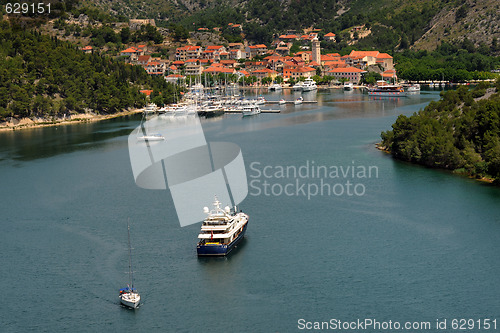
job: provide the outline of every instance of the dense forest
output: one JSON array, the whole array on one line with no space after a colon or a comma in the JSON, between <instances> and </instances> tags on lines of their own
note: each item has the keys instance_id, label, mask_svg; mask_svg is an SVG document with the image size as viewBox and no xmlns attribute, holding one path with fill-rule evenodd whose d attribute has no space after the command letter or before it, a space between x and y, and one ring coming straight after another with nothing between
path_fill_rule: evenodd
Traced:
<instances>
[{"instance_id":1,"label":"dense forest","mask_svg":"<svg viewBox=\"0 0 500 333\"><path fill-rule=\"evenodd\" d=\"M4 20L0 24L0 120L9 116L24 117L58 117L72 113L92 112L102 114L114 113L132 107L142 107L145 103L145 96L138 91L142 89L153 89L155 95L161 96L160 102L170 102L174 100L174 87L163 79L149 76L142 67L128 65L113 59L96 54L85 54L72 44L32 31L11 25Z\"/></svg>"},{"instance_id":2,"label":"dense forest","mask_svg":"<svg viewBox=\"0 0 500 333\"><path fill-rule=\"evenodd\" d=\"M322 29L322 33L333 32L337 34L339 43L343 43L339 48L346 46L348 40L345 30L357 25L365 25L372 30L372 34L366 38L358 40L361 48L376 48L382 51L390 51L398 48L405 49L422 36L435 14L447 4L443 1L412 3L407 2L403 3L383 0L375 2L367 0L352 1L347 3L339 1L325 0L306 0L286 2L278 1L250 0L240 6L230 6L222 2L183 18L176 18L180 23L189 29L201 27L226 27L230 22L237 23L243 23L243 31L247 39L256 43L270 43L277 34L281 34L289 30L294 30L300 33L303 28L313 27ZM345 14L339 15L343 9L349 9ZM237 37L236 33L232 35Z\"/></svg>"},{"instance_id":3,"label":"dense forest","mask_svg":"<svg viewBox=\"0 0 500 333\"><path fill-rule=\"evenodd\" d=\"M433 52L404 50L404 52L394 54L396 66L399 78L412 81L429 80L444 80L454 82L461 82L469 80L480 80L493 78L492 70L500 67L500 57L488 56L499 50L495 38L491 47L484 44L475 47L472 42L466 38L460 43L455 44L443 43Z\"/></svg>"},{"instance_id":4,"label":"dense forest","mask_svg":"<svg viewBox=\"0 0 500 333\"><path fill-rule=\"evenodd\" d=\"M393 129L382 133L382 144L395 158L432 167L454 170L459 173L465 174L479 178L485 177L494 179L495 183L500 184L500 79L496 80L495 89L489 88L490 84L485 82L478 85L475 89L471 90L466 86L461 86L456 90L443 93L440 101L431 103L424 109L408 118L401 114L392 126Z\"/></svg>"}]
</instances>

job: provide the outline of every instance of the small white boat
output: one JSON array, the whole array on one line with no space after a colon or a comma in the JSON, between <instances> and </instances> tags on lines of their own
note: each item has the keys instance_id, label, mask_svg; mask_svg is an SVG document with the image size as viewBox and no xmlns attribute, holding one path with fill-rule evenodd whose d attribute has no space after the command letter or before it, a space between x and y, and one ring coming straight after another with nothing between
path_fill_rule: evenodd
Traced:
<instances>
[{"instance_id":1,"label":"small white boat","mask_svg":"<svg viewBox=\"0 0 500 333\"><path fill-rule=\"evenodd\" d=\"M144 113L153 113L157 111L157 109L158 109L156 104L152 103L148 104L144 110Z\"/></svg>"},{"instance_id":2,"label":"small white boat","mask_svg":"<svg viewBox=\"0 0 500 333\"><path fill-rule=\"evenodd\" d=\"M282 86L280 84L276 83L275 83L268 87L269 92L270 91L278 91L282 90Z\"/></svg>"},{"instance_id":3,"label":"small white boat","mask_svg":"<svg viewBox=\"0 0 500 333\"><path fill-rule=\"evenodd\" d=\"M354 87L352 82L344 82L343 87L344 90L347 91L353 90L353 86Z\"/></svg>"},{"instance_id":4,"label":"small white boat","mask_svg":"<svg viewBox=\"0 0 500 333\"><path fill-rule=\"evenodd\" d=\"M138 293L136 289L127 287L125 288L120 289L120 300L121 304L134 309L138 307L140 303L141 298L139 293Z\"/></svg>"},{"instance_id":5,"label":"small white boat","mask_svg":"<svg viewBox=\"0 0 500 333\"><path fill-rule=\"evenodd\" d=\"M302 91L303 89L303 83L299 81L300 82L298 82L291 88L295 91Z\"/></svg>"},{"instance_id":6,"label":"small white boat","mask_svg":"<svg viewBox=\"0 0 500 333\"><path fill-rule=\"evenodd\" d=\"M142 141L164 141L165 139L162 134L156 133L155 134L151 134L142 136L137 138L137 140Z\"/></svg>"},{"instance_id":7,"label":"small white boat","mask_svg":"<svg viewBox=\"0 0 500 333\"><path fill-rule=\"evenodd\" d=\"M257 106L258 105L261 105L266 103L266 99L262 96L259 96L256 101Z\"/></svg>"},{"instance_id":8,"label":"small white boat","mask_svg":"<svg viewBox=\"0 0 500 333\"><path fill-rule=\"evenodd\" d=\"M134 283L131 254L130 235L130 227L128 224L128 242L129 264L129 278L130 284L128 284L126 288L123 288L119 290L120 295L119 296L121 304L131 308L135 309L139 306L141 299L140 295L134 287L133 283Z\"/></svg>"},{"instance_id":9,"label":"small white boat","mask_svg":"<svg viewBox=\"0 0 500 333\"><path fill-rule=\"evenodd\" d=\"M406 87L405 87L407 92L410 93L416 94L420 92L421 88L419 84L413 84Z\"/></svg>"},{"instance_id":10,"label":"small white boat","mask_svg":"<svg viewBox=\"0 0 500 333\"><path fill-rule=\"evenodd\" d=\"M243 117L248 116L255 115L261 113L261 110L259 106L255 104L251 104L243 106L242 113Z\"/></svg>"},{"instance_id":11,"label":"small white boat","mask_svg":"<svg viewBox=\"0 0 500 333\"><path fill-rule=\"evenodd\" d=\"M303 100L303 99L304 98L300 97L298 98L294 101L295 106L296 105L302 104Z\"/></svg>"},{"instance_id":12,"label":"small white boat","mask_svg":"<svg viewBox=\"0 0 500 333\"><path fill-rule=\"evenodd\" d=\"M282 99L279 101L279 105L283 105L287 103L286 102L284 99Z\"/></svg>"}]
</instances>

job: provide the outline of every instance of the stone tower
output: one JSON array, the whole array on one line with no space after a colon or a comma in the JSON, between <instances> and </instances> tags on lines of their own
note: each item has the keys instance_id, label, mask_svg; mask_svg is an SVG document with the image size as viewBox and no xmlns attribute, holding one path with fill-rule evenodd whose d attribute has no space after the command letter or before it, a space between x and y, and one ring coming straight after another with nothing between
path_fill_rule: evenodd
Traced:
<instances>
[{"instance_id":1,"label":"stone tower","mask_svg":"<svg viewBox=\"0 0 500 333\"><path fill-rule=\"evenodd\" d=\"M312 41L312 60L320 65L321 65L320 40L319 42L318 38L314 38Z\"/></svg>"}]
</instances>

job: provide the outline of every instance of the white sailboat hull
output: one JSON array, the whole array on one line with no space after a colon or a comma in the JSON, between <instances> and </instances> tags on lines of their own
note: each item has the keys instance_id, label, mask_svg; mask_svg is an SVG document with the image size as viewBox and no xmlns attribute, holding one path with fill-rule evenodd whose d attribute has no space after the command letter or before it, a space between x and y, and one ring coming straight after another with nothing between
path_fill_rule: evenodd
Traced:
<instances>
[{"instance_id":1,"label":"white sailboat hull","mask_svg":"<svg viewBox=\"0 0 500 333\"><path fill-rule=\"evenodd\" d=\"M136 308L139 306L141 297L140 296L138 293L136 293L130 292L132 293L127 293L120 295L120 303L124 305L131 308Z\"/></svg>"}]
</instances>

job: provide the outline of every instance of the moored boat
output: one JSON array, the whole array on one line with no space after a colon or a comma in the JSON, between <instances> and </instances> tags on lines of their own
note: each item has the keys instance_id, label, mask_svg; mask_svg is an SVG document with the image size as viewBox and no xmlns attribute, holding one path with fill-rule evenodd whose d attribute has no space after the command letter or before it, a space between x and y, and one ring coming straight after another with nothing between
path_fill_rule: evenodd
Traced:
<instances>
[{"instance_id":1,"label":"moored boat","mask_svg":"<svg viewBox=\"0 0 500 333\"><path fill-rule=\"evenodd\" d=\"M420 91L421 89L419 84L410 84L412 85L405 86L405 88L406 92L414 94L420 93Z\"/></svg>"},{"instance_id":2,"label":"moored boat","mask_svg":"<svg viewBox=\"0 0 500 333\"><path fill-rule=\"evenodd\" d=\"M349 91L353 90L353 83L351 82L344 82L343 87L343 88L345 91Z\"/></svg>"},{"instance_id":3,"label":"moored boat","mask_svg":"<svg viewBox=\"0 0 500 333\"><path fill-rule=\"evenodd\" d=\"M256 99L255 104L260 105L261 105L266 103L266 99L262 96L260 96Z\"/></svg>"},{"instance_id":4,"label":"moored boat","mask_svg":"<svg viewBox=\"0 0 500 333\"><path fill-rule=\"evenodd\" d=\"M204 207L204 212L209 215L203 222L200 233L198 236L199 241L197 245L197 252L198 256L224 256L231 252L243 238L247 228L249 218L248 215L242 212L238 212L236 207L232 210L227 206L223 209L219 206L221 205L216 196L214 203L214 209L210 211L208 207Z\"/></svg>"},{"instance_id":5,"label":"moored boat","mask_svg":"<svg viewBox=\"0 0 500 333\"><path fill-rule=\"evenodd\" d=\"M154 133L156 134L151 134L138 137L137 136L137 140L142 141L163 141L165 140L164 136L158 133Z\"/></svg>"},{"instance_id":6,"label":"moored boat","mask_svg":"<svg viewBox=\"0 0 500 333\"><path fill-rule=\"evenodd\" d=\"M302 91L303 87L303 83L299 81L300 82L298 82L291 88L295 91Z\"/></svg>"},{"instance_id":7,"label":"moored boat","mask_svg":"<svg viewBox=\"0 0 500 333\"><path fill-rule=\"evenodd\" d=\"M269 92L270 91L278 91L282 90L282 86L280 84L276 83L273 84L268 87Z\"/></svg>"},{"instance_id":8,"label":"moored boat","mask_svg":"<svg viewBox=\"0 0 500 333\"><path fill-rule=\"evenodd\" d=\"M368 93L370 96L385 97L403 97L407 95L407 93L401 85L393 84L388 84L384 81L379 81L375 87L371 88L368 89Z\"/></svg>"},{"instance_id":9,"label":"moored boat","mask_svg":"<svg viewBox=\"0 0 500 333\"><path fill-rule=\"evenodd\" d=\"M295 106L296 105L302 104L303 100L303 99L304 98L300 97L298 98L294 101Z\"/></svg>"},{"instance_id":10,"label":"moored boat","mask_svg":"<svg viewBox=\"0 0 500 333\"><path fill-rule=\"evenodd\" d=\"M317 90L317 86L315 81L313 79L309 78L308 78L306 79L305 79L302 85L302 91L305 92L315 90Z\"/></svg>"},{"instance_id":11,"label":"moored boat","mask_svg":"<svg viewBox=\"0 0 500 333\"><path fill-rule=\"evenodd\" d=\"M147 105L146 108L144 108L143 112L146 113L153 113L157 111L158 109L157 105L153 103L151 103Z\"/></svg>"},{"instance_id":12,"label":"moored boat","mask_svg":"<svg viewBox=\"0 0 500 333\"><path fill-rule=\"evenodd\" d=\"M259 106L255 104L247 104L242 107L242 115L244 116L248 116L255 115L261 113L261 110Z\"/></svg>"}]
</instances>

